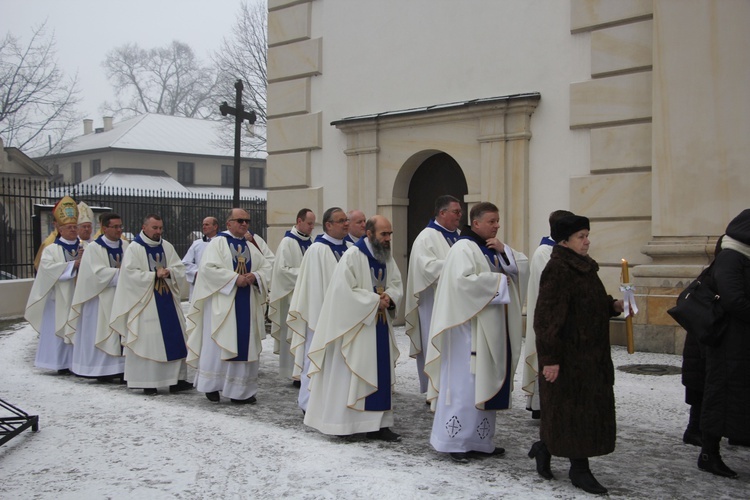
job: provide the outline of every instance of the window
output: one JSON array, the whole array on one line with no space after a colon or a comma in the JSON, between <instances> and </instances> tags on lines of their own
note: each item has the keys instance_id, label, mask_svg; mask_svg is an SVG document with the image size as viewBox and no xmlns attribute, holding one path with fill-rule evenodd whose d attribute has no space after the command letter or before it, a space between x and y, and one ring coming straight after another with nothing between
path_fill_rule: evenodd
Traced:
<instances>
[{"instance_id":1,"label":"window","mask_svg":"<svg viewBox=\"0 0 750 500\"><path fill-rule=\"evenodd\" d=\"M75 184L80 183L82 179L81 180L82 171L81 162L73 162L72 167L71 182Z\"/></svg>"},{"instance_id":2,"label":"window","mask_svg":"<svg viewBox=\"0 0 750 500\"><path fill-rule=\"evenodd\" d=\"M249 167L249 174L250 179L249 186L250 188L261 189L265 188L264 177L264 168L260 167Z\"/></svg>"},{"instance_id":3,"label":"window","mask_svg":"<svg viewBox=\"0 0 750 500\"><path fill-rule=\"evenodd\" d=\"M101 160L99 159L95 159L90 161L91 176L93 177L101 172Z\"/></svg>"},{"instance_id":4,"label":"window","mask_svg":"<svg viewBox=\"0 0 750 500\"><path fill-rule=\"evenodd\" d=\"M221 165L221 186L233 186L233 179L234 165Z\"/></svg>"},{"instance_id":5,"label":"window","mask_svg":"<svg viewBox=\"0 0 750 500\"><path fill-rule=\"evenodd\" d=\"M194 170L195 164L192 162L178 162L178 182L184 185L190 185L194 184Z\"/></svg>"}]
</instances>

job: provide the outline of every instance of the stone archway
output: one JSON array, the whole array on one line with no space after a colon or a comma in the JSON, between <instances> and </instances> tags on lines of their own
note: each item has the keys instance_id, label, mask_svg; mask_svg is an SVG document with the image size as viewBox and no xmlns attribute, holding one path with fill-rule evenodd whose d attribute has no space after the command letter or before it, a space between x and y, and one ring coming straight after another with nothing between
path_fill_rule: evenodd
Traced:
<instances>
[{"instance_id":1,"label":"stone archway","mask_svg":"<svg viewBox=\"0 0 750 500\"><path fill-rule=\"evenodd\" d=\"M461 200L464 211L462 218L462 225L466 223L468 217L465 203L463 201L468 191L465 177L456 160L446 153L436 153L423 161L412 175L408 191L407 230L407 259L414 240L433 215L435 199L439 196L449 194Z\"/></svg>"}]
</instances>

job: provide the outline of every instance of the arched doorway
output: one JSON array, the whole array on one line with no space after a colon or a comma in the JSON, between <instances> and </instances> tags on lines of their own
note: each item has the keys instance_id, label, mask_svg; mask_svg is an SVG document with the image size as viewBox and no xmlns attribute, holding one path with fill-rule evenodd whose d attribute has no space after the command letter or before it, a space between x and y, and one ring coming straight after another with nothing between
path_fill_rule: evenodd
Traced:
<instances>
[{"instance_id":1,"label":"arched doorway","mask_svg":"<svg viewBox=\"0 0 750 500\"><path fill-rule=\"evenodd\" d=\"M414 240L433 216L435 198L442 195L452 195L460 200L464 211L462 218L462 226L468 219L466 205L463 200L468 191L465 177L460 166L451 156L445 153L437 153L425 159L413 174L409 184L408 197L409 201L407 217L407 260Z\"/></svg>"}]
</instances>

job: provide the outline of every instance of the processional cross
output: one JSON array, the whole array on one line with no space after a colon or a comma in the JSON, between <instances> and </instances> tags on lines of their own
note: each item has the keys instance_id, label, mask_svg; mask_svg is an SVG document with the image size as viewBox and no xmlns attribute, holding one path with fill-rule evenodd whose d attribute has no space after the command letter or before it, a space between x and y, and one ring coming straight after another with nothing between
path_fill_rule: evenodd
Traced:
<instances>
[{"instance_id":1,"label":"processional cross","mask_svg":"<svg viewBox=\"0 0 750 500\"><path fill-rule=\"evenodd\" d=\"M236 90L236 98L235 107L230 107L225 100L219 107L222 116L232 115L235 116L235 142L234 146L233 199L233 207L239 207L240 167L241 141L241 128L243 121L247 120L251 125L255 123L256 119L255 111L250 110L248 113L242 103L242 92L244 87L241 79L238 79L234 86Z\"/></svg>"}]
</instances>

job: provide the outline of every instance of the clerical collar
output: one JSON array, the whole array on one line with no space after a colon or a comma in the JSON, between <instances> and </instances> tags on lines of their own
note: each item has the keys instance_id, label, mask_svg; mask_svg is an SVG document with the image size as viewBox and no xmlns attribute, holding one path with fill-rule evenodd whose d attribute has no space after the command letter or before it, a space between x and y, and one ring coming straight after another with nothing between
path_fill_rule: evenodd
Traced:
<instances>
[{"instance_id":1,"label":"clerical collar","mask_svg":"<svg viewBox=\"0 0 750 500\"><path fill-rule=\"evenodd\" d=\"M155 247L161 245L162 240L157 241L153 240L147 236L145 234L142 230L139 236L143 242L152 247Z\"/></svg>"},{"instance_id":2,"label":"clerical collar","mask_svg":"<svg viewBox=\"0 0 750 500\"><path fill-rule=\"evenodd\" d=\"M310 235L303 233L296 228L294 225L290 231L297 237L305 241L310 239Z\"/></svg>"},{"instance_id":3,"label":"clerical collar","mask_svg":"<svg viewBox=\"0 0 750 500\"><path fill-rule=\"evenodd\" d=\"M210 242L213 238L214 237L209 237L205 235L202 238L203 241L206 242Z\"/></svg>"},{"instance_id":4,"label":"clerical collar","mask_svg":"<svg viewBox=\"0 0 750 500\"><path fill-rule=\"evenodd\" d=\"M238 237L231 233L231 231L227 230L220 232L219 234L231 237L235 239L237 239L241 240L245 239L244 235L242 235Z\"/></svg>"},{"instance_id":5,"label":"clerical collar","mask_svg":"<svg viewBox=\"0 0 750 500\"><path fill-rule=\"evenodd\" d=\"M543 245L553 246L557 243L549 237L548 236L544 236L541 240L539 246Z\"/></svg>"},{"instance_id":6,"label":"clerical collar","mask_svg":"<svg viewBox=\"0 0 750 500\"><path fill-rule=\"evenodd\" d=\"M447 232L452 233L456 233L456 230L452 231L449 230L443 226L435 219L433 219L433 223L441 228Z\"/></svg>"},{"instance_id":7,"label":"clerical collar","mask_svg":"<svg viewBox=\"0 0 750 500\"><path fill-rule=\"evenodd\" d=\"M486 247L487 245L486 239L482 238L473 231L471 227L467 225L461 232L461 239L470 239L481 247Z\"/></svg>"},{"instance_id":8,"label":"clerical collar","mask_svg":"<svg viewBox=\"0 0 750 500\"><path fill-rule=\"evenodd\" d=\"M120 245L119 244L120 240L111 240L104 235L102 233L101 237L104 242L109 246L113 248L114 248Z\"/></svg>"},{"instance_id":9,"label":"clerical collar","mask_svg":"<svg viewBox=\"0 0 750 500\"><path fill-rule=\"evenodd\" d=\"M59 235L58 239L63 242L69 245L74 245L78 242L81 241L77 239L73 240L68 240L60 236Z\"/></svg>"},{"instance_id":10,"label":"clerical collar","mask_svg":"<svg viewBox=\"0 0 750 500\"><path fill-rule=\"evenodd\" d=\"M370 254L370 255L374 256L375 255L374 252L373 247L369 239L369 237L363 237L364 241L365 244Z\"/></svg>"},{"instance_id":11,"label":"clerical collar","mask_svg":"<svg viewBox=\"0 0 750 500\"><path fill-rule=\"evenodd\" d=\"M344 240L342 239L338 239L334 238L328 234L326 233L325 233L321 235L321 238L325 239L336 245L340 245L344 244Z\"/></svg>"}]
</instances>

